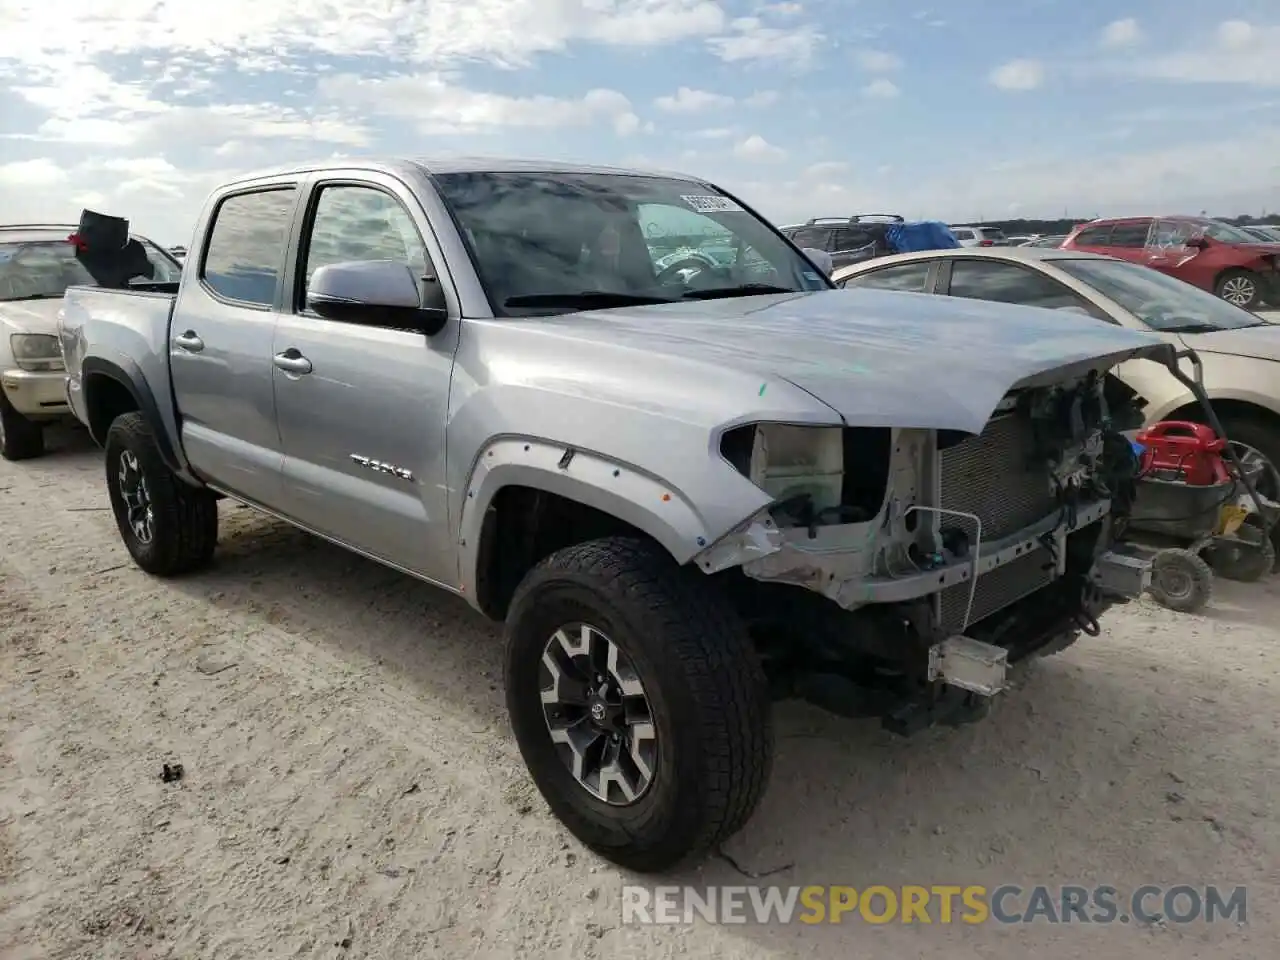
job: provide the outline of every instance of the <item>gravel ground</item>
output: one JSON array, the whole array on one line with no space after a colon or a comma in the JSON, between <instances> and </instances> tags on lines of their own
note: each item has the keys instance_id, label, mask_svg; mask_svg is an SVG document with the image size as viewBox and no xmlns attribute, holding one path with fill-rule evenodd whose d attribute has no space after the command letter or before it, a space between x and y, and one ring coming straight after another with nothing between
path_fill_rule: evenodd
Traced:
<instances>
[{"instance_id":1,"label":"gravel ground","mask_svg":"<svg viewBox=\"0 0 1280 960\"><path fill-rule=\"evenodd\" d=\"M768 880L782 884L1111 884L1125 891L1144 883L1249 884L1247 924L978 927L959 925L621 926L620 894L629 877L581 848L552 819L527 778L507 729L499 683L499 632L455 599L232 505L222 507L222 545L215 568L192 579L160 583L129 565L107 508L99 453L77 433L41 461L0 465L0 712L0 958L523 957L907 958L1266 957L1280 940L1280 829L1277 825L1280 588L1223 583L1207 616L1178 616L1145 602L1110 613L1103 634L1039 665L980 724L898 740L868 723L843 722L798 705L780 707L775 775L758 815L720 856L664 882L743 884L742 870L783 869ZM182 763L182 779L162 783L164 764Z\"/></svg>"}]
</instances>

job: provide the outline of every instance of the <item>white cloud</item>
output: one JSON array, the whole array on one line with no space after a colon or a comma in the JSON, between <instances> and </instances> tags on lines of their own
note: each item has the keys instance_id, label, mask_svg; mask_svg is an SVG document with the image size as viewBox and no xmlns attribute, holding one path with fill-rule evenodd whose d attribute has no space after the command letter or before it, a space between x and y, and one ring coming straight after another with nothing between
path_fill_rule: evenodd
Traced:
<instances>
[{"instance_id":1,"label":"white cloud","mask_svg":"<svg viewBox=\"0 0 1280 960\"><path fill-rule=\"evenodd\" d=\"M771 106L779 102L780 98L780 94L776 91L772 90L761 90L753 93L747 97L743 101L747 106L759 108Z\"/></svg>"},{"instance_id":2,"label":"white cloud","mask_svg":"<svg viewBox=\"0 0 1280 960\"><path fill-rule=\"evenodd\" d=\"M641 125L628 98L616 90L594 89L579 98L558 98L544 95L510 96L472 90L458 85L450 74L434 73L372 80L348 73L322 79L318 85L322 94L351 108L412 120L423 134L472 134L512 128L557 128L609 122L620 136L634 133Z\"/></svg>"},{"instance_id":3,"label":"white cloud","mask_svg":"<svg viewBox=\"0 0 1280 960\"><path fill-rule=\"evenodd\" d=\"M0 60L8 58L53 78L68 61L87 62L97 55L165 50L167 57L188 53L258 68L297 69L299 55L364 56L401 59L437 67L448 62L479 60L504 64L527 64L535 54L560 51L577 39L621 46L649 46L716 33L724 28L726 19L721 5L711 0L383 0L376 4L353 4L340 0L222 0L215 15L186 0L99 0L90 6L63 0L5 0L0 46Z\"/></svg>"},{"instance_id":4,"label":"white cloud","mask_svg":"<svg viewBox=\"0 0 1280 960\"><path fill-rule=\"evenodd\" d=\"M810 165L804 169L803 174L806 178L813 178L819 180L829 177L847 174L851 168L850 164L845 161L821 161Z\"/></svg>"},{"instance_id":5,"label":"white cloud","mask_svg":"<svg viewBox=\"0 0 1280 960\"><path fill-rule=\"evenodd\" d=\"M773 162L783 160L786 156L786 151L770 143L758 134L753 134L737 144L734 149L735 155L746 160L758 162Z\"/></svg>"},{"instance_id":6,"label":"white cloud","mask_svg":"<svg viewBox=\"0 0 1280 960\"><path fill-rule=\"evenodd\" d=\"M1139 42L1142 38L1142 32L1137 20L1133 18L1124 18L1109 23L1102 32L1100 41L1103 46L1109 48L1122 48L1132 46Z\"/></svg>"},{"instance_id":7,"label":"white cloud","mask_svg":"<svg viewBox=\"0 0 1280 960\"><path fill-rule=\"evenodd\" d=\"M690 114L718 108L726 108L732 106L734 102L732 97L682 86L672 95L661 96L655 99L654 104L659 110L670 113Z\"/></svg>"},{"instance_id":8,"label":"white cloud","mask_svg":"<svg viewBox=\"0 0 1280 960\"><path fill-rule=\"evenodd\" d=\"M857 56L857 63L863 70L874 73L885 73L897 71L903 66L900 57L886 51L870 50L863 50Z\"/></svg>"},{"instance_id":9,"label":"white cloud","mask_svg":"<svg viewBox=\"0 0 1280 960\"><path fill-rule=\"evenodd\" d=\"M872 99L894 99L901 94L900 88L892 82L884 78L877 78L862 88L862 94L866 97Z\"/></svg>"},{"instance_id":10,"label":"white cloud","mask_svg":"<svg viewBox=\"0 0 1280 960\"><path fill-rule=\"evenodd\" d=\"M44 187L56 185L65 178L65 172L53 160L46 158L38 158L30 160L18 161L0 165L0 184L21 189L28 187Z\"/></svg>"},{"instance_id":11,"label":"white cloud","mask_svg":"<svg viewBox=\"0 0 1280 960\"><path fill-rule=\"evenodd\" d=\"M1136 60L1129 59L1114 66L1119 71L1145 78L1187 83L1222 84L1263 87L1280 87L1280 24L1259 26L1240 20L1229 20L1219 24L1210 43L1199 37L1191 39L1184 48L1173 52Z\"/></svg>"},{"instance_id":12,"label":"white cloud","mask_svg":"<svg viewBox=\"0 0 1280 960\"><path fill-rule=\"evenodd\" d=\"M790 17L802 15L804 9L802 4L798 2L777 2L766 5L762 11L781 17Z\"/></svg>"},{"instance_id":13,"label":"white cloud","mask_svg":"<svg viewBox=\"0 0 1280 960\"><path fill-rule=\"evenodd\" d=\"M721 127L704 129L695 132L690 135L700 139L727 139L735 136L735 130L731 128Z\"/></svg>"},{"instance_id":14,"label":"white cloud","mask_svg":"<svg viewBox=\"0 0 1280 960\"><path fill-rule=\"evenodd\" d=\"M1000 89L1008 91L1027 91L1037 89L1044 81L1044 67L1039 61L1031 59L1018 59L1006 63L993 69L989 75L990 83Z\"/></svg>"},{"instance_id":15,"label":"white cloud","mask_svg":"<svg viewBox=\"0 0 1280 960\"><path fill-rule=\"evenodd\" d=\"M792 27L780 27L768 26L758 17L741 17L730 22L730 34L710 38L707 42L713 53L723 61L731 63L775 60L798 67L807 66L824 38L814 25L805 24Z\"/></svg>"}]
</instances>

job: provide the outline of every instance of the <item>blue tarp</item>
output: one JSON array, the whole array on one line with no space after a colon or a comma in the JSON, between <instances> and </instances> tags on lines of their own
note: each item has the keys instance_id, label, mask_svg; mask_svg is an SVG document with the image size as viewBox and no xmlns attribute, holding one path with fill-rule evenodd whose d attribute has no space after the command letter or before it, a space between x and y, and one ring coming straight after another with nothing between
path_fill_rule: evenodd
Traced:
<instances>
[{"instance_id":1,"label":"blue tarp","mask_svg":"<svg viewBox=\"0 0 1280 960\"><path fill-rule=\"evenodd\" d=\"M961 246L945 223L937 221L921 221L894 224L887 229L885 237L887 243L893 251L898 253L955 248Z\"/></svg>"}]
</instances>

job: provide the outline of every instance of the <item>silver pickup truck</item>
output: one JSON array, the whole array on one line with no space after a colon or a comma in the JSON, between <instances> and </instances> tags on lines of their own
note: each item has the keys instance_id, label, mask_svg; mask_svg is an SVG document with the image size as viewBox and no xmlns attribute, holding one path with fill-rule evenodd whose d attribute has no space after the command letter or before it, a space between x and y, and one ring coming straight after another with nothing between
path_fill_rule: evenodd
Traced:
<instances>
[{"instance_id":1,"label":"silver pickup truck","mask_svg":"<svg viewBox=\"0 0 1280 960\"><path fill-rule=\"evenodd\" d=\"M835 290L811 259L738 199L704 180L613 169L526 163L403 160L289 167L222 186L203 207L180 283L137 291L70 288L59 323L71 406L105 450L108 493L126 548L141 569L165 577L197 570L214 557L219 499L232 498L455 594L505 625L506 700L519 749L550 808L587 845L631 869L659 870L713 846L748 821L770 772L772 700L800 696L846 715L878 717L895 732L979 717L1017 663L1097 632L1101 612L1149 583L1149 566L1112 549L1113 522L1130 504L1135 459L1119 428L1133 410L1108 369L1129 358L1174 362L1169 346L1144 334L1047 311L907 294ZM661 268L663 233L712 236L718 254L700 267Z\"/></svg>"}]
</instances>

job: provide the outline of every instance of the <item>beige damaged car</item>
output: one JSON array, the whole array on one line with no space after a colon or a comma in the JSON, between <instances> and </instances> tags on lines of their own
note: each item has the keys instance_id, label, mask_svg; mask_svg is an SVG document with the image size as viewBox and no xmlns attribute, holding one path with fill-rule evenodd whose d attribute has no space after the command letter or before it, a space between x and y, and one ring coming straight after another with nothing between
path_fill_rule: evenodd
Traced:
<instances>
[{"instance_id":1,"label":"beige damaged car","mask_svg":"<svg viewBox=\"0 0 1280 960\"><path fill-rule=\"evenodd\" d=\"M1204 386L1229 437L1257 449L1280 466L1280 326L1204 291L1144 266L1081 251L1024 247L998 247L937 250L889 256L839 269L832 278L838 286L943 294L955 297L1020 304L1083 314L1114 324L1155 333L1176 346L1193 348L1202 360ZM1134 359L1118 366L1114 372L1146 402L1143 411L1147 424L1162 420L1205 421L1190 390L1159 363ZM1280 494L1274 476L1266 476L1259 491L1273 500Z\"/></svg>"}]
</instances>

